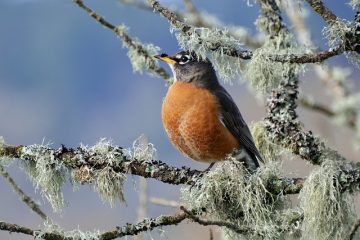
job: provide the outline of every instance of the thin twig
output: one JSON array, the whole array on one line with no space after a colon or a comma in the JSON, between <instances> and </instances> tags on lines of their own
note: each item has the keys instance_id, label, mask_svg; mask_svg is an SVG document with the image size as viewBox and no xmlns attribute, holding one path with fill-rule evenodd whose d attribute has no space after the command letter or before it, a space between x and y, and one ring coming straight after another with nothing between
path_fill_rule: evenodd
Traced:
<instances>
[{"instance_id":1,"label":"thin twig","mask_svg":"<svg viewBox=\"0 0 360 240\"><path fill-rule=\"evenodd\" d=\"M325 115L326 116L330 117L334 117L336 114L333 110L322 104L317 102L315 102L311 99L303 96L299 98L299 100L300 104L304 107L312 110L315 111L319 112Z\"/></svg>"},{"instance_id":2,"label":"thin twig","mask_svg":"<svg viewBox=\"0 0 360 240\"><path fill-rule=\"evenodd\" d=\"M233 222L221 221L215 221L202 219L197 216L191 211L187 210L185 207L181 206L180 209L190 218L195 222L199 223L201 225L205 226L209 226L214 225L222 227L226 227L238 233L242 233L243 234L248 232L251 231L250 229L238 226L238 225L231 223Z\"/></svg>"},{"instance_id":3,"label":"thin twig","mask_svg":"<svg viewBox=\"0 0 360 240\"><path fill-rule=\"evenodd\" d=\"M349 240L353 240L359 227L360 227L360 219L357 219L353 225L351 231L349 235Z\"/></svg>"},{"instance_id":4,"label":"thin twig","mask_svg":"<svg viewBox=\"0 0 360 240\"><path fill-rule=\"evenodd\" d=\"M46 214L41 210L40 206L27 195L24 192L16 183L13 179L1 164L0 167L0 173L9 184L12 187L13 191L17 193L22 201L34 212L39 215L42 219L46 220L47 218Z\"/></svg>"},{"instance_id":5,"label":"thin twig","mask_svg":"<svg viewBox=\"0 0 360 240\"><path fill-rule=\"evenodd\" d=\"M138 221L140 221L146 218L147 207L148 197L148 193L147 188L148 190L147 181L145 178L140 177L139 180L139 204L137 212L138 212L137 217ZM134 238L134 240L143 240L144 238L144 234L143 233L136 235Z\"/></svg>"},{"instance_id":6,"label":"thin twig","mask_svg":"<svg viewBox=\"0 0 360 240\"><path fill-rule=\"evenodd\" d=\"M193 0L183 0L184 2L184 4L188 11L192 16L194 19L194 24L198 26L204 26L205 24L203 18L202 19L201 15L194 5L192 1Z\"/></svg>"},{"instance_id":7,"label":"thin twig","mask_svg":"<svg viewBox=\"0 0 360 240\"><path fill-rule=\"evenodd\" d=\"M185 204L176 201L164 199L163 198L151 197L149 200L150 203L161 206L176 208L178 208L183 205Z\"/></svg>"},{"instance_id":8,"label":"thin twig","mask_svg":"<svg viewBox=\"0 0 360 240\"><path fill-rule=\"evenodd\" d=\"M117 227L116 230L105 232L97 236L97 239L102 240L110 240L130 235L136 235L142 232L146 231L150 231L158 227L163 226L176 225L182 221L187 218L187 213L181 212L174 215L162 215L156 218L145 219L135 224L127 224L121 227ZM0 221L0 230L7 231L11 233L13 232L26 234L27 235L35 236L41 230L33 230L29 228L20 226L16 224L13 224ZM58 233L46 232L48 233L42 233L41 239L50 240L74 240L79 238L73 237L68 237Z\"/></svg>"},{"instance_id":9,"label":"thin twig","mask_svg":"<svg viewBox=\"0 0 360 240\"><path fill-rule=\"evenodd\" d=\"M205 17L198 10L198 18L201 18L201 21L198 21L196 17L189 17L187 13L181 12L174 10L171 11L179 18L182 19L186 19L187 22L195 27L200 27L212 29L221 29L226 30L229 35L236 39L238 39L246 46L252 49L256 49L262 46L264 42L262 39L259 39L247 33L239 33L238 26L228 26L224 27L220 20L218 23L217 21L213 22L207 21ZM130 5L139 9L153 12L153 8L144 2L140 1L132 1L120 0L122 4ZM188 1L190 0L183 0ZM216 16L211 16L214 17Z\"/></svg>"},{"instance_id":10,"label":"thin twig","mask_svg":"<svg viewBox=\"0 0 360 240\"><path fill-rule=\"evenodd\" d=\"M156 64L157 60L153 57L155 56L150 56L146 49L140 44L132 39L127 33L109 22L104 18L85 5L82 0L73 0L77 5L85 11L94 19L100 24L105 27L111 30L124 42L130 47L131 47L137 50L138 54L141 55L150 60L150 65L149 70L154 73L158 75L166 80L170 80L171 79L170 75L166 72L166 70Z\"/></svg>"},{"instance_id":11,"label":"thin twig","mask_svg":"<svg viewBox=\"0 0 360 240\"><path fill-rule=\"evenodd\" d=\"M214 240L213 230L210 228L209 229L209 240Z\"/></svg>"},{"instance_id":12,"label":"thin twig","mask_svg":"<svg viewBox=\"0 0 360 240\"><path fill-rule=\"evenodd\" d=\"M121 237L129 235L135 235L141 232L153 230L154 228L162 226L175 225L179 224L181 222L185 219L187 218L187 214L182 212L181 212L174 215L162 215L156 218L152 219L146 219L138 223L134 224L128 224L124 226L120 227L113 231L107 232L100 235L99 238L101 240L110 240Z\"/></svg>"}]
</instances>

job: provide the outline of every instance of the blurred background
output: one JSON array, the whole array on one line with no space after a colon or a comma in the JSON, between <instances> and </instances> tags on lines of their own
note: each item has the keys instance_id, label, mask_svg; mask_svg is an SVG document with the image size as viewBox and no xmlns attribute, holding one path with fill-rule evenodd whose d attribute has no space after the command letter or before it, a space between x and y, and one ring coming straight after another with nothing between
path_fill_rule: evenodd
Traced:
<instances>
[{"instance_id":1,"label":"blurred background","mask_svg":"<svg viewBox=\"0 0 360 240\"><path fill-rule=\"evenodd\" d=\"M122 48L122 42L110 31L102 27L70 0L0 0L0 134L8 144L23 145L46 142L51 142L55 148L63 144L69 147L76 147L81 143L93 146L100 138L109 138L122 147L130 147L135 139L144 133L158 150L159 159L171 165L204 169L208 166L185 158L171 146L162 126L160 113L162 101L167 89L165 82L159 78L133 72L127 54L127 49ZM17 163L7 169L23 190L42 204L45 212L64 229L98 230L102 231L111 230L128 222L137 222L138 190L138 177L129 176L125 185L126 205L117 202L114 207L102 202L97 193L88 185L82 186L75 192L69 183L64 188L64 195L68 205L60 215L53 213L49 205L34 188ZM129 34L140 39L144 43L153 43L167 53L173 53L179 50L175 37L170 33L168 22L156 13L123 4L116 0L106 1L89 0L84 2L115 25L123 23L130 27ZM300 108L299 114L305 128L324 138L329 145L351 160L357 160L353 144L355 131L335 125L328 117ZM214 15L226 24L245 26L251 34L257 33L254 23L259 13L258 5L248 6L246 1L228 0L220 1L194 0L195 7ZM4 180L0 177L0 220L34 228L41 228L42 220L27 208ZM261 120L265 115L265 105L253 96L246 83L235 80L232 85L226 85L248 123ZM178 227L165 227L164 239L208 239L208 228L185 222ZM302 92L325 104L333 99L310 71L300 77ZM179 201L179 187L149 180L148 196L159 197ZM314 42L323 49L327 49L326 42L321 33L325 22L310 10L308 20ZM302 161L287 159L284 163L284 171L288 176L292 175L305 177L311 167ZM342 56L326 61L331 65L347 67L352 71L349 77L354 90L359 89L359 71ZM352 20L354 13L350 6L340 1L326 1L327 5L341 18ZM149 217L175 212L175 209L149 204L147 213ZM182 1L163 0L163 4L179 11L186 11ZM0 232L0 239L31 239L31 237L14 233ZM146 238L161 238L157 230L146 234ZM304 3L303 11L309 8Z\"/></svg>"}]
</instances>

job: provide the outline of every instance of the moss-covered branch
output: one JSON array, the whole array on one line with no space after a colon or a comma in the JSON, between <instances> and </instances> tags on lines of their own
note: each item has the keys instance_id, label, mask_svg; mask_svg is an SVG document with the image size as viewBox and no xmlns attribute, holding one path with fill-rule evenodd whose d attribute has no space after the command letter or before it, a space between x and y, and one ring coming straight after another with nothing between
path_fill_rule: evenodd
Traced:
<instances>
[{"instance_id":1,"label":"moss-covered branch","mask_svg":"<svg viewBox=\"0 0 360 240\"><path fill-rule=\"evenodd\" d=\"M16 224L9 223L2 221L0 221L0 230L4 231L8 231L10 233L22 233L24 234L33 236L34 234L34 230L31 229L26 227L20 226Z\"/></svg>"},{"instance_id":2,"label":"moss-covered branch","mask_svg":"<svg viewBox=\"0 0 360 240\"><path fill-rule=\"evenodd\" d=\"M329 24L337 20L337 17L330 9L325 6L322 0L306 0L313 9L316 12Z\"/></svg>"},{"instance_id":3,"label":"moss-covered branch","mask_svg":"<svg viewBox=\"0 0 360 240\"><path fill-rule=\"evenodd\" d=\"M317 53L305 54L291 54L277 55L273 54L266 56L271 60L279 62L302 63L312 63L321 62L331 57L341 54L344 50L340 47L337 48ZM185 23L178 18L178 16L167 8L161 5L158 1L154 0L148 0L148 3L152 6L154 10L158 12L170 22L174 28L179 29L182 33L186 35L197 34L194 30L192 26ZM227 47L222 53L229 56L236 57L247 60L253 58L253 52L246 50L240 50L235 48L231 48ZM216 51L223 46L213 44L209 49L212 51ZM201 43L206 41L199 36L199 42ZM207 41L207 45L209 44Z\"/></svg>"},{"instance_id":4,"label":"moss-covered branch","mask_svg":"<svg viewBox=\"0 0 360 240\"><path fill-rule=\"evenodd\" d=\"M165 183L178 185L181 184L194 185L197 180L205 173L201 171L188 168L188 167L177 168L155 159L142 160L131 157L127 154L126 150L118 146L108 145L102 146L100 151L97 145L91 148L81 146L75 149L63 146L58 149L53 149L42 145L16 146L0 145L0 157L4 157L19 158L26 162L36 162L39 158L39 153L47 158L49 165L55 162L67 167L70 171L74 171L72 175L75 181L83 183L91 182L94 177L92 175L94 171L102 171L109 168L115 174L131 174L141 176L145 178L152 178ZM297 194L301 190L304 179L298 178L283 178L275 178L267 184L273 194Z\"/></svg>"},{"instance_id":5,"label":"moss-covered branch","mask_svg":"<svg viewBox=\"0 0 360 240\"><path fill-rule=\"evenodd\" d=\"M242 234L252 231L251 230L247 228L242 228L238 226L238 225L228 221L219 221L209 220L203 219L194 214L193 212L186 209L185 207L181 206L180 208L183 212L187 214L188 218L189 218L201 225L205 226L209 226L213 225L223 227L225 227L237 233Z\"/></svg>"},{"instance_id":6,"label":"moss-covered branch","mask_svg":"<svg viewBox=\"0 0 360 240\"><path fill-rule=\"evenodd\" d=\"M145 219L137 223L133 224L127 224L123 226L119 227L112 231L105 232L101 234L88 234L92 236L87 239L110 240L126 236L133 236L145 231L150 231L158 227L164 226L175 225L181 222L185 219L188 218L188 214L184 212L180 212L173 215L162 215L156 218ZM83 236L87 233L82 233L78 230L75 232L66 232L58 230L53 231L44 229L45 230L33 230L29 228L5 222L0 222L0 230L4 231L8 231L10 233L21 233L35 237L39 237L39 239L50 240L73 240L80 239L78 233Z\"/></svg>"},{"instance_id":7,"label":"moss-covered branch","mask_svg":"<svg viewBox=\"0 0 360 240\"><path fill-rule=\"evenodd\" d=\"M121 237L131 235L136 235L141 232L154 230L153 229L158 227L172 225L176 225L178 224L187 218L187 214L183 212L181 212L174 215L162 215L156 218L146 219L138 223L134 224L128 224L119 228L118 226L116 230L107 232L100 235L99 238L101 240L110 240Z\"/></svg>"},{"instance_id":8,"label":"moss-covered branch","mask_svg":"<svg viewBox=\"0 0 360 240\"><path fill-rule=\"evenodd\" d=\"M170 75L166 72L164 68L160 67L157 63L157 61L154 57L155 54L151 50L153 46L148 46L143 44L129 36L126 31L126 28L122 26L116 26L107 21L107 20L95 12L90 8L84 4L83 0L73 0L76 4L86 12L101 25L113 31L123 42L124 46L129 49L129 54L128 54L133 65L135 70L141 71L141 68L144 67L151 73L155 74L163 78L167 81L171 79Z\"/></svg>"}]
</instances>

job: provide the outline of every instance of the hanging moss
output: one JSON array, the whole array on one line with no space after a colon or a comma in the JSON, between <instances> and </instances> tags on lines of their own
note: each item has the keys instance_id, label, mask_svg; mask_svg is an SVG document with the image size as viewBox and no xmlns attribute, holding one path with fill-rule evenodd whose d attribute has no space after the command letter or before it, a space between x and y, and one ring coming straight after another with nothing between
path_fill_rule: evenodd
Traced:
<instances>
[{"instance_id":1,"label":"hanging moss","mask_svg":"<svg viewBox=\"0 0 360 240\"><path fill-rule=\"evenodd\" d=\"M279 171L279 164L274 163L268 164L252 175L248 174L239 161L229 160L217 164L212 171L208 172L196 185L190 188L182 188L182 199L195 209L201 209L205 210L209 217L215 220L226 220L237 224L243 228L250 229L246 236L250 239L278 239L282 235L282 231L278 225L279 212L284 206L284 199L282 195L273 195L266 190L267 181L276 178ZM233 238L239 235L229 230L227 234Z\"/></svg>"},{"instance_id":2,"label":"hanging moss","mask_svg":"<svg viewBox=\"0 0 360 240\"><path fill-rule=\"evenodd\" d=\"M304 218L302 228L302 239L333 240L342 239L349 234L352 223L353 223L355 210L354 209L352 196L347 192L342 191L339 180L339 175L341 172L341 165L344 164L343 159L338 159L331 150L322 154L323 161L319 169L313 171L307 179L299 197L301 201L300 205L303 210Z\"/></svg>"},{"instance_id":3,"label":"hanging moss","mask_svg":"<svg viewBox=\"0 0 360 240\"><path fill-rule=\"evenodd\" d=\"M266 162L275 161L279 161L279 159L281 155L284 151L281 147L277 145L272 141L270 139L267 135L266 124L262 121L260 121L250 125L251 130L255 143L264 159Z\"/></svg>"}]
</instances>

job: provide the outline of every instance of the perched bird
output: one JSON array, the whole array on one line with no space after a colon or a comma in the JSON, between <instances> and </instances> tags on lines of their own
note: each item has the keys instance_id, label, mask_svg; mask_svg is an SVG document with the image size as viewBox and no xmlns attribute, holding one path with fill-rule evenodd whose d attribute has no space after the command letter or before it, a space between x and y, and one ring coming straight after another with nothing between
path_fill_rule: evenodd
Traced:
<instances>
[{"instance_id":1,"label":"perched bird","mask_svg":"<svg viewBox=\"0 0 360 240\"><path fill-rule=\"evenodd\" d=\"M162 54L155 57L169 64L174 76L174 82L170 87L163 102L162 109L162 119L164 127L173 145L183 154L195 160L212 163L223 160L236 149L245 149L250 159L244 162L245 166L250 170L255 170L259 165L258 160L263 161L261 156L254 143L251 133L240 112L229 93L221 86L218 80L214 69L209 59L199 60L195 53L187 51L182 51L172 56Z\"/></svg>"}]
</instances>

